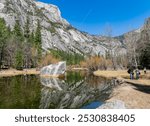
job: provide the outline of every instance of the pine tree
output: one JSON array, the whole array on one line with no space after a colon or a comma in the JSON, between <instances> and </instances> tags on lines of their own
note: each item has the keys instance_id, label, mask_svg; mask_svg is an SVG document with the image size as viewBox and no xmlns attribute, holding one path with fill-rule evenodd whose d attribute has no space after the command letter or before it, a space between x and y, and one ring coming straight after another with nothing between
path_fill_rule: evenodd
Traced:
<instances>
[{"instance_id":1,"label":"pine tree","mask_svg":"<svg viewBox=\"0 0 150 126\"><path fill-rule=\"evenodd\" d=\"M23 68L23 54L21 50L17 50L15 58L15 68L20 70L21 69Z\"/></svg>"},{"instance_id":2,"label":"pine tree","mask_svg":"<svg viewBox=\"0 0 150 126\"><path fill-rule=\"evenodd\" d=\"M39 20L38 21L37 26L35 34L35 40L34 38L35 45L39 48L41 48L42 44L41 35L41 28Z\"/></svg>"},{"instance_id":3,"label":"pine tree","mask_svg":"<svg viewBox=\"0 0 150 126\"><path fill-rule=\"evenodd\" d=\"M24 37L27 39L29 39L30 35L30 28L29 24L30 26L30 21L28 15L27 17L24 29Z\"/></svg>"},{"instance_id":4,"label":"pine tree","mask_svg":"<svg viewBox=\"0 0 150 126\"><path fill-rule=\"evenodd\" d=\"M11 30L10 26L7 27L8 35L10 37L12 33Z\"/></svg>"},{"instance_id":5,"label":"pine tree","mask_svg":"<svg viewBox=\"0 0 150 126\"><path fill-rule=\"evenodd\" d=\"M40 62L42 55L42 45L41 32L41 28L39 20L38 21L37 26L34 38L34 42L35 46L37 49L38 55L37 53L38 62Z\"/></svg>"},{"instance_id":6,"label":"pine tree","mask_svg":"<svg viewBox=\"0 0 150 126\"><path fill-rule=\"evenodd\" d=\"M1 70L2 62L4 57L3 54L6 41L6 40L8 36L8 31L6 30L8 30L6 26L5 21L4 19L0 18L0 68Z\"/></svg>"},{"instance_id":7,"label":"pine tree","mask_svg":"<svg viewBox=\"0 0 150 126\"><path fill-rule=\"evenodd\" d=\"M30 42L33 46L34 44L34 32L30 32L32 33L29 35L29 44Z\"/></svg>"},{"instance_id":8,"label":"pine tree","mask_svg":"<svg viewBox=\"0 0 150 126\"><path fill-rule=\"evenodd\" d=\"M8 30L6 26L5 21L4 19L0 18L0 47L2 47L4 43L7 38L8 34L8 31L6 30Z\"/></svg>"},{"instance_id":9,"label":"pine tree","mask_svg":"<svg viewBox=\"0 0 150 126\"><path fill-rule=\"evenodd\" d=\"M15 36L16 37L21 41L25 40L24 39L22 31L20 25L19 20L16 20L16 24L15 24L13 32Z\"/></svg>"}]
</instances>

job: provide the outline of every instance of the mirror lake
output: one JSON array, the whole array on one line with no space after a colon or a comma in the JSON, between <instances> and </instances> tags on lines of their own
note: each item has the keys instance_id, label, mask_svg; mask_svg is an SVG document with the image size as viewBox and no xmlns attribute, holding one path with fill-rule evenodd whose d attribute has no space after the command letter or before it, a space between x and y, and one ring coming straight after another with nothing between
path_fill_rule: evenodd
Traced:
<instances>
[{"instance_id":1,"label":"mirror lake","mask_svg":"<svg viewBox=\"0 0 150 126\"><path fill-rule=\"evenodd\" d=\"M0 80L0 108L3 109L94 109L98 107L102 104L108 99L110 98L112 91L115 86L115 84L114 80L109 80L101 77L97 77L93 75L88 75L87 73L80 71L82 72L67 72L65 78L61 79L55 78L43 78L38 75L22 75L10 77L1 77Z\"/></svg>"}]
</instances>

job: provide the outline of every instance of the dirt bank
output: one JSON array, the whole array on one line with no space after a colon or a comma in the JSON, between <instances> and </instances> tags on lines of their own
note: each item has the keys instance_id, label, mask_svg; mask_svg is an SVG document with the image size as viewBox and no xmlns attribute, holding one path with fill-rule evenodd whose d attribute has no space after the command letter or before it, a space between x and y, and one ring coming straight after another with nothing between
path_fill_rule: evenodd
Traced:
<instances>
[{"instance_id":1,"label":"dirt bank","mask_svg":"<svg viewBox=\"0 0 150 126\"><path fill-rule=\"evenodd\" d=\"M101 76L110 78L114 77L112 78L122 79L122 80L124 83L115 88L109 100L105 102L112 102L118 100L124 102L126 108L133 109L150 109L150 70L145 76L144 74L141 70L141 78L138 80L133 80L127 79L125 79L130 77L126 71L97 71L93 73L97 76Z\"/></svg>"},{"instance_id":2,"label":"dirt bank","mask_svg":"<svg viewBox=\"0 0 150 126\"><path fill-rule=\"evenodd\" d=\"M133 109L150 109L150 86L141 85L135 84L134 85L127 83L125 83L121 85L114 89L113 93L111 97L107 102L111 102L117 100L123 101L126 107L126 108Z\"/></svg>"}]
</instances>

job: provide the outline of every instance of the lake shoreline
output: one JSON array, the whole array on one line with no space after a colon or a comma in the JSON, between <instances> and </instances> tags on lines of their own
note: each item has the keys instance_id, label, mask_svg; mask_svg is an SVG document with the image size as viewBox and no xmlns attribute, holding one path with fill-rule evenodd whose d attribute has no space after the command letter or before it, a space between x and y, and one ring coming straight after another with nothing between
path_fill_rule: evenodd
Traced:
<instances>
[{"instance_id":1,"label":"lake shoreline","mask_svg":"<svg viewBox=\"0 0 150 126\"><path fill-rule=\"evenodd\" d=\"M95 76L99 76L110 79L114 79L118 80L119 84L116 88L114 88L112 93L110 97L106 102L107 103L112 103L115 101L120 101L125 104L125 108L134 109L150 109L150 71L145 75L143 74L141 70L141 78L138 80L132 80L128 79L129 77L129 73L128 75L127 70L122 70L118 71L98 71L94 72L94 73ZM25 69L21 71L13 69L5 70L0 71L0 77L8 77L20 75L40 75L40 71L39 71L35 68L33 69Z\"/></svg>"},{"instance_id":2,"label":"lake shoreline","mask_svg":"<svg viewBox=\"0 0 150 126\"><path fill-rule=\"evenodd\" d=\"M8 77L20 75L39 75L40 73L40 71L39 71L35 68L31 69L27 69L19 70L14 69L2 70L0 72L0 77Z\"/></svg>"},{"instance_id":3,"label":"lake shoreline","mask_svg":"<svg viewBox=\"0 0 150 126\"><path fill-rule=\"evenodd\" d=\"M0 77L8 77L22 75L40 75L40 70L37 70L37 68L30 68L32 69L28 69L18 70L14 69L0 70ZM70 69L65 70L67 71L87 71L87 69L85 68L74 68ZM49 77L60 78L64 76L61 75L46 75L41 77Z\"/></svg>"},{"instance_id":4,"label":"lake shoreline","mask_svg":"<svg viewBox=\"0 0 150 126\"><path fill-rule=\"evenodd\" d=\"M112 106L108 106L108 104L112 105L112 104L114 105L113 108L116 108L117 103L118 104L116 101L121 101L125 106L125 108L130 109L150 109L150 74L150 70L145 76L144 74L141 70L141 78L138 80L132 80L128 79L129 77L129 73L128 75L127 70L121 70L119 71L95 71L94 74L96 76L100 76L108 78L114 78L120 82L122 83L115 88L114 89L112 95L111 95L109 100L106 101L106 105L105 103L102 107L100 105L99 109L104 108L112 109ZM112 103L116 103L116 106L115 104Z\"/></svg>"}]
</instances>

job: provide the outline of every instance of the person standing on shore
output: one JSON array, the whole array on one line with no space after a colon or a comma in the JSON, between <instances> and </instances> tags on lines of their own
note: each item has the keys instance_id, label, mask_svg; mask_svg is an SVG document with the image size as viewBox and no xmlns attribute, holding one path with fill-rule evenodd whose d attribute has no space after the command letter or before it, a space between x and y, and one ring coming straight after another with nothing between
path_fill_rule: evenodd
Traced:
<instances>
[{"instance_id":1,"label":"person standing on shore","mask_svg":"<svg viewBox=\"0 0 150 126\"><path fill-rule=\"evenodd\" d=\"M130 74L130 79L133 80L134 79L134 75L133 68L129 68L127 72Z\"/></svg>"},{"instance_id":2,"label":"person standing on shore","mask_svg":"<svg viewBox=\"0 0 150 126\"><path fill-rule=\"evenodd\" d=\"M146 71L146 67L144 67L144 74L148 73Z\"/></svg>"},{"instance_id":3,"label":"person standing on shore","mask_svg":"<svg viewBox=\"0 0 150 126\"><path fill-rule=\"evenodd\" d=\"M135 70L136 75L136 79L139 79L140 75L140 72L138 68Z\"/></svg>"}]
</instances>

